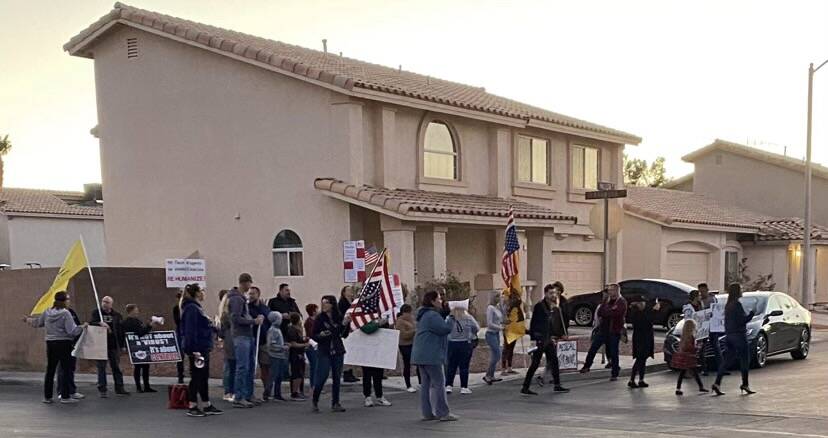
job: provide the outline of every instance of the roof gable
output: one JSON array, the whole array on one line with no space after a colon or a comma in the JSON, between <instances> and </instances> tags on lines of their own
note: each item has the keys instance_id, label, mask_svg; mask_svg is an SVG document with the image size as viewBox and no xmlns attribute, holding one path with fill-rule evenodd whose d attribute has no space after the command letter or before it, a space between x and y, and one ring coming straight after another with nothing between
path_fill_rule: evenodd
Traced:
<instances>
[{"instance_id":1,"label":"roof gable","mask_svg":"<svg viewBox=\"0 0 828 438\"><path fill-rule=\"evenodd\" d=\"M578 130L581 135L629 144L638 144L642 140L635 135L557 113L488 93L483 88L466 85L305 48L137 8L116 2L113 10L81 32L64 45L64 50L75 56L93 57L87 48L113 25L120 24L134 27L174 39L182 39L193 45L246 60L319 83L331 85L343 92L363 91L362 97L371 98L370 93L390 94L519 120L527 124L535 120L535 126L551 125L550 130L557 128Z\"/></svg>"},{"instance_id":2,"label":"roof gable","mask_svg":"<svg viewBox=\"0 0 828 438\"><path fill-rule=\"evenodd\" d=\"M719 139L715 139L713 143L686 155L682 157L682 160L688 162L695 162L711 153L718 151L725 152L760 161L775 166L781 167L801 173L805 172L805 162L795 158L773 153L741 144ZM813 176L828 179L828 168L816 163L812 163Z\"/></svg>"}]
</instances>

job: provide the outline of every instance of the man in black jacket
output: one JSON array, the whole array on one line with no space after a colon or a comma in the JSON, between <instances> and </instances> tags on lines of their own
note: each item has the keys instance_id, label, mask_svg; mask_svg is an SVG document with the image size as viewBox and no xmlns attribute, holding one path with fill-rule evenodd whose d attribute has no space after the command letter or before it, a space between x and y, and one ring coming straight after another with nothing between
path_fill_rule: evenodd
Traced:
<instances>
[{"instance_id":1,"label":"man in black jacket","mask_svg":"<svg viewBox=\"0 0 828 438\"><path fill-rule=\"evenodd\" d=\"M534 307L530 325L530 337L536 344L536 348L532 354L532 361L525 377L521 393L525 395L538 395L530 389L531 381L539 365L542 356L546 355L546 368L551 370L555 392L570 392L567 388L561 386L556 342L566 336L568 324L558 301L560 292L559 288L550 284L544 288L544 299L537 303Z\"/></svg>"},{"instance_id":2,"label":"man in black jacket","mask_svg":"<svg viewBox=\"0 0 828 438\"><path fill-rule=\"evenodd\" d=\"M130 395L125 389L123 381L123 375L119 365L121 348L123 348L122 316L113 309L114 302L113 298L109 296L105 296L101 301L101 308L100 315L96 308L92 313L89 324L92 325L105 326L108 328L107 339L107 350L108 360L100 360L96 361L98 380L97 384L99 392L101 398L107 398L107 389L106 366L108 362L112 371L115 388L115 393L121 395Z\"/></svg>"},{"instance_id":3,"label":"man in black jacket","mask_svg":"<svg viewBox=\"0 0 828 438\"><path fill-rule=\"evenodd\" d=\"M279 287L276 297L272 298L268 301L268 306L271 311L282 313L283 319L281 326L282 334L286 335L286 330L289 325L289 314L292 312L301 313L295 300L291 296L291 291L289 285L283 282Z\"/></svg>"}]
</instances>

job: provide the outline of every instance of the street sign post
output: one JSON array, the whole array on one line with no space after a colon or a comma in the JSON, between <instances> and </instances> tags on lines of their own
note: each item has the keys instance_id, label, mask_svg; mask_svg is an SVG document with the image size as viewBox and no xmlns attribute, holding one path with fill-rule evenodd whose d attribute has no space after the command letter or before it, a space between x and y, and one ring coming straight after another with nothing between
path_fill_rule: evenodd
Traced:
<instances>
[{"instance_id":1,"label":"street sign post","mask_svg":"<svg viewBox=\"0 0 828 438\"><path fill-rule=\"evenodd\" d=\"M602 285L606 286L608 282L608 258L607 254L608 236L609 208L609 199L622 198L627 197L627 191L622 189L615 189L615 184L610 182L598 182L598 191L585 192L585 199L589 200L604 199L604 220L603 225L604 229L603 236L602 272Z\"/></svg>"}]
</instances>

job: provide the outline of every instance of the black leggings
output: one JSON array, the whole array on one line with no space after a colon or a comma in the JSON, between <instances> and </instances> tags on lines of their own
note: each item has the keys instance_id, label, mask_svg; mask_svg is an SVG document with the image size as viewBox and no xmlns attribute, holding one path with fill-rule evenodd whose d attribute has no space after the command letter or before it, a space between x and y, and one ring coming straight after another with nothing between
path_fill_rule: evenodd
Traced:
<instances>
[{"instance_id":1,"label":"black leggings","mask_svg":"<svg viewBox=\"0 0 828 438\"><path fill-rule=\"evenodd\" d=\"M555 386L560 386L560 376L556 345L554 342L549 342L546 346L539 347L532 353L531 364L524 379L523 388L525 389L529 389L532 379L540 364L542 356L546 355L546 363L547 371L552 372L553 382Z\"/></svg>"},{"instance_id":2,"label":"black leggings","mask_svg":"<svg viewBox=\"0 0 828 438\"><path fill-rule=\"evenodd\" d=\"M516 345L517 341L513 341L511 344L506 341L506 336L504 331L504 341L501 362L504 369L512 367L514 352Z\"/></svg>"},{"instance_id":3,"label":"black leggings","mask_svg":"<svg viewBox=\"0 0 828 438\"><path fill-rule=\"evenodd\" d=\"M204 366L201 368L196 367L195 362L195 358L193 355L189 355L189 363L191 374L191 380L189 384L188 392L189 402L192 403L197 403L197 397L200 395L202 402L209 402L209 390L208 386L209 376L209 353L201 353L204 361Z\"/></svg>"},{"instance_id":4,"label":"black leggings","mask_svg":"<svg viewBox=\"0 0 828 438\"><path fill-rule=\"evenodd\" d=\"M409 388L411 387L410 375L411 367L411 363L412 345L406 345L404 346L399 346L399 349L402 356L403 362L403 375L406 387ZM418 383L421 383L421 380L419 372L419 368L417 368L416 371Z\"/></svg>"},{"instance_id":5,"label":"black leggings","mask_svg":"<svg viewBox=\"0 0 828 438\"><path fill-rule=\"evenodd\" d=\"M688 371L690 372L701 390L704 386L702 382L696 369L690 369L688 370L684 369L680 371L678 377L677 386L677 390L681 389L682 382L686 375Z\"/></svg>"},{"instance_id":6,"label":"black leggings","mask_svg":"<svg viewBox=\"0 0 828 438\"><path fill-rule=\"evenodd\" d=\"M143 380L143 389L147 389L150 388L149 381L149 364L138 364L134 366L133 375L135 384L139 391L142 389L141 384L141 380Z\"/></svg>"},{"instance_id":7,"label":"black leggings","mask_svg":"<svg viewBox=\"0 0 828 438\"><path fill-rule=\"evenodd\" d=\"M637 373L639 377L639 381L644 381L646 369L647 356L642 358L636 358L631 372L630 380L634 382L636 374Z\"/></svg>"},{"instance_id":8,"label":"black leggings","mask_svg":"<svg viewBox=\"0 0 828 438\"><path fill-rule=\"evenodd\" d=\"M374 395L378 398L383 397L383 390L382 383L384 370L380 368L368 367L363 366L362 369L363 379L362 377L363 395L367 397L371 396L372 383L373 385Z\"/></svg>"},{"instance_id":9,"label":"black leggings","mask_svg":"<svg viewBox=\"0 0 828 438\"><path fill-rule=\"evenodd\" d=\"M54 388L54 378L59 364L62 370L68 370L71 365L71 352L73 348L73 340L54 340L52 341L46 341L47 349L47 367L44 382L44 398L51 400L53 396ZM64 384L59 388L62 398L66 399L70 398L69 385Z\"/></svg>"}]
</instances>

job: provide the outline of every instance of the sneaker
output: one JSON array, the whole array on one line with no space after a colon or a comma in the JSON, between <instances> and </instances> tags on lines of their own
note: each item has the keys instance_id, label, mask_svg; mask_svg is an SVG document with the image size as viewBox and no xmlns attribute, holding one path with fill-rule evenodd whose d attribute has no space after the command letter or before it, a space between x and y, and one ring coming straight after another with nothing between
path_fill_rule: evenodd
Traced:
<instances>
[{"instance_id":1,"label":"sneaker","mask_svg":"<svg viewBox=\"0 0 828 438\"><path fill-rule=\"evenodd\" d=\"M472 394L472 390L471 390L468 388L461 388L460 393L460 394L465 395Z\"/></svg>"},{"instance_id":2,"label":"sneaker","mask_svg":"<svg viewBox=\"0 0 828 438\"><path fill-rule=\"evenodd\" d=\"M312 412L315 413L319 413L320 411L317 404L314 403L312 407Z\"/></svg>"},{"instance_id":3,"label":"sneaker","mask_svg":"<svg viewBox=\"0 0 828 438\"><path fill-rule=\"evenodd\" d=\"M44 398L42 401L42 403L47 404L53 404L54 402L55 401L51 398Z\"/></svg>"},{"instance_id":4,"label":"sneaker","mask_svg":"<svg viewBox=\"0 0 828 438\"><path fill-rule=\"evenodd\" d=\"M136 393L142 393L145 391L139 386L137 386L136 389Z\"/></svg>"},{"instance_id":5,"label":"sneaker","mask_svg":"<svg viewBox=\"0 0 828 438\"><path fill-rule=\"evenodd\" d=\"M511 374L509 372L504 370L505 371L502 371L500 375L502 376L500 377L505 377Z\"/></svg>"},{"instance_id":6,"label":"sneaker","mask_svg":"<svg viewBox=\"0 0 828 438\"><path fill-rule=\"evenodd\" d=\"M188 409L186 414L187 416L194 417L206 417L207 414L203 411L197 407L196 407Z\"/></svg>"},{"instance_id":7,"label":"sneaker","mask_svg":"<svg viewBox=\"0 0 828 438\"><path fill-rule=\"evenodd\" d=\"M560 385L556 385L554 388L554 390L555 392L566 393L570 392L570 390Z\"/></svg>"},{"instance_id":8,"label":"sneaker","mask_svg":"<svg viewBox=\"0 0 828 438\"><path fill-rule=\"evenodd\" d=\"M228 393L224 395L222 399L225 401L229 402L233 402L235 397L234 396L233 394L229 393Z\"/></svg>"},{"instance_id":9,"label":"sneaker","mask_svg":"<svg viewBox=\"0 0 828 438\"><path fill-rule=\"evenodd\" d=\"M370 396L365 398L364 405L366 407L373 407L374 405L373 399Z\"/></svg>"},{"instance_id":10,"label":"sneaker","mask_svg":"<svg viewBox=\"0 0 828 438\"><path fill-rule=\"evenodd\" d=\"M438 420L438 417L432 415L430 416L423 417L422 416L421 421L433 421Z\"/></svg>"},{"instance_id":11,"label":"sneaker","mask_svg":"<svg viewBox=\"0 0 828 438\"><path fill-rule=\"evenodd\" d=\"M519 374L518 372L512 369L509 369L507 372L507 374L511 375L515 375Z\"/></svg>"},{"instance_id":12,"label":"sneaker","mask_svg":"<svg viewBox=\"0 0 828 438\"><path fill-rule=\"evenodd\" d=\"M447 415L439 418L439 421L444 422L458 421L459 419L459 417L453 414L449 414Z\"/></svg>"},{"instance_id":13,"label":"sneaker","mask_svg":"<svg viewBox=\"0 0 828 438\"><path fill-rule=\"evenodd\" d=\"M286 399L281 396L276 396L272 398L271 401L275 403L278 402L283 402L287 401Z\"/></svg>"},{"instance_id":14,"label":"sneaker","mask_svg":"<svg viewBox=\"0 0 828 438\"><path fill-rule=\"evenodd\" d=\"M579 371L580 374L585 374L590 372L590 369L585 367L582 367Z\"/></svg>"},{"instance_id":15,"label":"sneaker","mask_svg":"<svg viewBox=\"0 0 828 438\"><path fill-rule=\"evenodd\" d=\"M493 377L492 382L497 383L497 382L501 382L504 380L500 378L494 378Z\"/></svg>"},{"instance_id":16,"label":"sneaker","mask_svg":"<svg viewBox=\"0 0 828 438\"><path fill-rule=\"evenodd\" d=\"M638 386L640 388L646 388L650 386L645 382L643 381L639 381Z\"/></svg>"},{"instance_id":17,"label":"sneaker","mask_svg":"<svg viewBox=\"0 0 828 438\"><path fill-rule=\"evenodd\" d=\"M530 395L535 396L533 395L538 395L537 393L528 388L522 388L520 392L524 395Z\"/></svg>"},{"instance_id":18,"label":"sneaker","mask_svg":"<svg viewBox=\"0 0 828 438\"><path fill-rule=\"evenodd\" d=\"M486 384L491 385L494 383L494 379L487 376L484 376L482 379Z\"/></svg>"},{"instance_id":19,"label":"sneaker","mask_svg":"<svg viewBox=\"0 0 828 438\"><path fill-rule=\"evenodd\" d=\"M307 400L307 399L299 394L294 394L290 396L290 401L297 402L302 402Z\"/></svg>"},{"instance_id":20,"label":"sneaker","mask_svg":"<svg viewBox=\"0 0 828 438\"><path fill-rule=\"evenodd\" d=\"M445 389L447 394L451 394L453 391L453 390L452 386L446 386L446 388Z\"/></svg>"},{"instance_id":21,"label":"sneaker","mask_svg":"<svg viewBox=\"0 0 828 438\"><path fill-rule=\"evenodd\" d=\"M344 412L347 410L339 404L336 404L332 406L332 412Z\"/></svg>"},{"instance_id":22,"label":"sneaker","mask_svg":"<svg viewBox=\"0 0 828 438\"><path fill-rule=\"evenodd\" d=\"M417 391L418 390L414 387L409 387L405 390L409 393L416 393Z\"/></svg>"},{"instance_id":23,"label":"sneaker","mask_svg":"<svg viewBox=\"0 0 828 438\"><path fill-rule=\"evenodd\" d=\"M67 398L65 399L61 398L60 401L61 404L71 404L78 403L79 401L79 400L71 398Z\"/></svg>"},{"instance_id":24,"label":"sneaker","mask_svg":"<svg viewBox=\"0 0 828 438\"><path fill-rule=\"evenodd\" d=\"M72 394L71 395L70 397L74 399L81 400L85 398L85 395L77 392Z\"/></svg>"},{"instance_id":25,"label":"sneaker","mask_svg":"<svg viewBox=\"0 0 828 438\"><path fill-rule=\"evenodd\" d=\"M116 389L115 392L118 395L123 395L127 396L131 394L123 388L119 388L121 389Z\"/></svg>"},{"instance_id":26,"label":"sneaker","mask_svg":"<svg viewBox=\"0 0 828 438\"><path fill-rule=\"evenodd\" d=\"M250 402L246 400L234 400L233 403L233 407L236 408L252 408L254 405Z\"/></svg>"},{"instance_id":27,"label":"sneaker","mask_svg":"<svg viewBox=\"0 0 828 438\"><path fill-rule=\"evenodd\" d=\"M221 410L216 408L216 407L211 404L211 405L204 408L203 411L206 415L221 415L225 412Z\"/></svg>"},{"instance_id":28,"label":"sneaker","mask_svg":"<svg viewBox=\"0 0 828 438\"><path fill-rule=\"evenodd\" d=\"M254 405L252 406L261 406L262 404L262 400L257 398L253 399L247 401L252 404Z\"/></svg>"},{"instance_id":29,"label":"sneaker","mask_svg":"<svg viewBox=\"0 0 828 438\"><path fill-rule=\"evenodd\" d=\"M145 393L157 393L158 391L153 388L149 387L145 387L143 391Z\"/></svg>"},{"instance_id":30,"label":"sneaker","mask_svg":"<svg viewBox=\"0 0 828 438\"><path fill-rule=\"evenodd\" d=\"M379 404L381 406L392 406L392 403L384 397L379 397L381 398L377 399L377 404Z\"/></svg>"}]
</instances>

